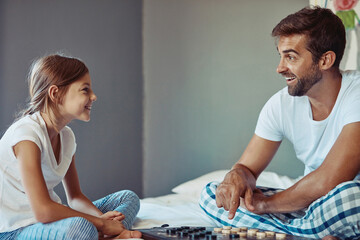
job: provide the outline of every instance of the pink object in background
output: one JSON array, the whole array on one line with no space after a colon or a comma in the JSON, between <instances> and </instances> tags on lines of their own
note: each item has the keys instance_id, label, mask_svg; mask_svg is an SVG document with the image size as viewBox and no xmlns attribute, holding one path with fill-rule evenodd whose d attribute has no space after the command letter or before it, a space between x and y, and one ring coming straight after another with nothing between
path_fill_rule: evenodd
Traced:
<instances>
[{"instance_id":1,"label":"pink object in background","mask_svg":"<svg viewBox=\"0 0 360 240\"><path fill-rule=\"evenodd\" d=\"M340 11L349 10L354 8L358 1L359 0L334 0L334 7L336 11Z\"/></svg>"}]
</instances>

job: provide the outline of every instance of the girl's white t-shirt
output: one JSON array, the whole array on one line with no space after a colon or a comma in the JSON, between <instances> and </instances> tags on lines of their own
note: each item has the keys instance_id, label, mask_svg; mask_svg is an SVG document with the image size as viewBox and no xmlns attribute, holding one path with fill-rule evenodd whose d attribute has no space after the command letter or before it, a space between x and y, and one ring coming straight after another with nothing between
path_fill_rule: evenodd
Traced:
<instances>
[{"instance_id":1,"label":"girl's white t-shirt","mask_svg":"<svg viewBox=\"0 0 360 240\"><path fill-rule=\"evenodd\" d=\"M31 209L30 203L23 186L19 166L19 161L15 156L12 147L21 141L28 140L34 142L39 148L41 152L41 166L42 170L49 194L52 200L56 202L61 203L59 196L54 192L53 188L62 181L69 167L76 149L75 137L73 131L67 126L60 131L61 150L58 164L54 155L53 151L45 123L39 111L31 115L25 116L11 125L0 140L0 232L8 232L37 222Z\"/></svg>"},{"instance_id":2,"label":"girl's white t-shirt","mask_svg":"<svg viewBox=\"0 0 360 240\"><path fill-rule=\"evenodd\" d=\"M305 175L318 168L324 160L337 139L343 128L347 124L360 121L360 72L354 71L342 72L342 77L341 88L337 97L336 102L329 116L325 119L321 121L314 121L309 100L307 96L297 97L289 96L287 86L270 98L261 111L256 128L255 134L265 139L273 141L280 141L285 137L293 144L297 158L305 164Z\"/></svg>"}]
</instances>

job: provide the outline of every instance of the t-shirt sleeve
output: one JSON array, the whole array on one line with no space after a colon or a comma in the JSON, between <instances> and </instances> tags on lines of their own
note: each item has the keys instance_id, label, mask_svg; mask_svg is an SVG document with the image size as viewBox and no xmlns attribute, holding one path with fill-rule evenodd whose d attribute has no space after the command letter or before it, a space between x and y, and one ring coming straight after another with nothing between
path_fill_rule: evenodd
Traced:
<instances>
[{"instance_id":1,"label":"t-shirt sleeve","mask_svg":"<svg viewBox=\"0 0 360 240\"><path fill-rule=\"evenodd\" d=\"M280 100L281 102L281 96L279 91L278 93L271 97L264 106L261 111L256 125L255 134L260 137L272 141L281 141L284 136L282 128L281 107Z\"/></svg>"},{"instance_id":2,"label":"t-shirt sleeve","mask_svg":"<svg viewBox=\"0 0 360 240\"><path fill-rule=\"evenodd\" d=\"M360 85L357 81L353 81L354 86L349 91L347 94L346 99L345 97L346 101L340 106L343 113L342 122L342 127L350 123L357 122L359 122L360 120Z\"/></svg>"},{"instance_id":3,"label":"t-shirt sleeve","mask_svg":"<svg viewBox=\"0 0 360 240\"><path fill-rule=\"evenodd\" d=\"M41 128L36 126L32 126L25 124L21 124L14 129L12 134L13 134L11 145L12 146L13 146L22 141L24 141L26 140L34 142L39 148L42 153L42 142L39 135L41 132Z\"/></svg>"},{"instance_id":4,"label":"t-shirt sleeve","mask_svg":"<svg viewBox=\"0 0 360 240\"><path fill-rule=\"evenodd\" d=\"M344 126L350 123L359 122L360 120L360 85L357 89L357 94L354 93L348 96L350 97L347 100L347 104L344 104L343 113L343 121L342 126Z\"/></svg>"},{"instance_id":5,"label":"t-shirt sleeve","mask_svg":"<svg viewBox=\"0 0 360 240\"><path fill-rule=\"evenodd\" d=\"M342 121L341 122L341 127L342 127L350 123L359 122L360 120L360 72L354 71L345 71L343 74L343 82L350 82L350 85L346 87L346 89L343 98L344 100L339 107L341 110Z\"/></svg>"},{"instance_id":6,"label":"t-shirt sleeve","mask_svg":"<svg viewBox=\"0 0 360 240\"><path fill-rule=\"evenodd\" d=\"M63 141L62 143L65 151L64 152L65 155L67 155L67 157L72 158L74 155L76 151L76 141L75 136L71 128L67 126L65 126L63 130Z\"/></svg>"}]
</instances>

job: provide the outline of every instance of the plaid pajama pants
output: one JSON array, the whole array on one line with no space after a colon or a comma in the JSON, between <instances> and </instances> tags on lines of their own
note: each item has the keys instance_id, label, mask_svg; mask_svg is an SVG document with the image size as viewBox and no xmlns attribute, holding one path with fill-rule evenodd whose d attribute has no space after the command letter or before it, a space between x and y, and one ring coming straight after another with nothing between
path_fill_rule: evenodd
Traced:
<instances>
[{"instance_id":1,"label":"plaid pajama pants","mask_svg":"<svg viewBox=\"0 0 360 240\"><path fill-rule=\"evenodd\" d=\"M234 218L231 220L228 219L228 212L222 208L218 208L216 204L215 195L216 188L220 184L217 182L212 182L206 185L201 194L200 200L199 204L206 214L218 222L219 225L238 227L244 226L250 228L255 228L277 232L281 232L293 235L310 238L321 238L328 235L336 236L342 239L360 239L360 180L345 182L340 184L326 195L313 202L308 208L295 212L283 214L268 214L258 215L240 207L238 208ZM267 197L277 192L283 190L278 189L259 187Z\"/></svg>"}]
</instances>

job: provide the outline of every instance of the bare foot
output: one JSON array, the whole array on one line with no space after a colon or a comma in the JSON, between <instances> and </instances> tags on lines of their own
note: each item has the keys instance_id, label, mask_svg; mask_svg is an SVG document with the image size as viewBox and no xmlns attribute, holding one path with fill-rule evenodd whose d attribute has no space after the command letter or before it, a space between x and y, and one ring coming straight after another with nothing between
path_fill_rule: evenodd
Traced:
<instances>
[{"instance_id":1,"label":"bare foot","mask_svg":"<svg viewBox=\"0 0 360 240\"><path fill-rule=\"evenodd\" d=\"M135 231L126 230L126 228L121 234L115 237L114 237L110 239L122 239L137 238L141 238L142 235L141 232L135 230Z\"/></svg>"}]
</instances>

